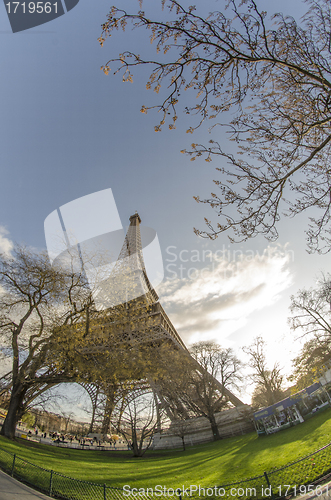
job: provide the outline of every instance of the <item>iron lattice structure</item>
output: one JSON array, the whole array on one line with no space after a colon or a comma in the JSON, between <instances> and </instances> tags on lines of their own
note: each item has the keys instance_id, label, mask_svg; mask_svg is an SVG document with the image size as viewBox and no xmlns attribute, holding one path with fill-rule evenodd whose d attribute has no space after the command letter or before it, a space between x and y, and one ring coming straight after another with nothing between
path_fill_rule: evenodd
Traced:
<instances>
[{"instance_id":1,"label":"iron lattice structure","mask_svg":"<svg viewBox=\"0 0 331 500\"><path fill-rule=\"evenodd\" d=\"M98 303L102 302L107 307L93 311L89 319L85 346L80 349L79 354L91 366L95 367L94 375L78 381L85 389L91 398L92 406L92 417L90 431L92 431L98 407L102 406L103 415L102 432L107 433L113 412L123 403L124 397L127 404L133 397L148 392L153 392L159 408L163 408L170 419L187 418L192 415L190 397L179 388L176 392L169 389L176 384L176 374L157 378L148 360L154 358L153 365L155 370L155 359L166 351L169 360L173 355L181 358L190 364L192 373L196 372L205 373L221 397L234 406L243 406L242 402L216 379L210 375L191 357L185 345L160 303L159 298L148 277L143 256L140 226L141 220L137 212L130 217L130 224L121 251L108 278L102 281L95 291ZM0 379L0 397L10 392L11 384L11 372ZM39 386L37 393L42 393L51 386ZM193 400L195 409L199 403ZM67 382L76 381L68 379Z\"/></svg>"},{"instance_id":2,"label":"iron lattice structure","mask_svg":"<svg viewBox=\"0 0 331 500\"><path fill-rule=\"evenodd\" d=\"M90 325L91 342L87 350L89 356L95 356L98 360L111 347L124 359L127 353L148 353L147 358L162 356L162 348L166 347L168 358L171 353L190 363L192 372L204 372L203 368L191 357L185 345L160 303L159 298L148 277L143 256L140 227L141 219L137 213L130 217L130 224L119 257L109 278L103 283L97 293L104 295L108 305L112 303L118 304L99 313L99 319ZM171 420L188 417L193 414L186 389L183 394L180 387L177 391L170 390L177 384L171 376L154 378L147 363L143 363L143 367L139 366L135 378L127 379L124 371L122 378L117 372L116 382L107 380L102 383L86 384L85 386L90 395L93 407L93 415L98 404L98 394L105 395L103 433L109 426L112 412L122 400L124 393L129 398L145 392L152 391L160 407L164 409ZM242 406L243 402L211 375L207 375L216 392L234 406ZM195 399L194 404L195 408L200 404ZM133 396L130 388L134 387ZM134 297L127 301L126 297Z\"/></svg>"}]
</instances>

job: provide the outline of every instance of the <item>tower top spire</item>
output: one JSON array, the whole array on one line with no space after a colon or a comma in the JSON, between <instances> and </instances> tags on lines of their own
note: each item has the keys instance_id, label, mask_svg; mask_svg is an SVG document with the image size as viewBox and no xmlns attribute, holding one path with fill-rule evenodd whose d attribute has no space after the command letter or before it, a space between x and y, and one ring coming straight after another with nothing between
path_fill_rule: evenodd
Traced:
<instances>
[{"instance_id":1,"label":"tower top spire","mask_svg":"<svg viewBox=\"0 0 331 500\"><path fill-rule=\"evenodd\" d=\"M130 224L133 225L137 225L137 221L138 219L139 223L141 223L141 219L137 211L135 211L135 214L131 216L130 215L129 221L130 219Z\"/></svg>"}]
</instances>

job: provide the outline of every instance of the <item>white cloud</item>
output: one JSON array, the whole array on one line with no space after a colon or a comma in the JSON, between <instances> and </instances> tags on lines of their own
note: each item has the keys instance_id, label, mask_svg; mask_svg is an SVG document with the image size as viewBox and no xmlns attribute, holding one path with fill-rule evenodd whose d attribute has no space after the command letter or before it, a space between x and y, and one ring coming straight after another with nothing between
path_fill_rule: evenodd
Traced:
<instances>
[{"instance_id":1,"label":"white cloud","mask_svg":"<svg viewBox=\"0 0 331 500\"><path fill-rule=\"evenodd\" d=\"M261 310L276 303L284 291L292 285L292 277L289 267L291 254L283 247L268 247L262 255L256 254L242 254L239 259L230 261L225 259L212 260L210 264L202 270L198 269L190 274L194 279L176 277L165 281L158 289L160 300L168 312L176 328L185 342L190 343L201 340L214 339L224 345L229 342L225 340L232 334L243 328L249 322L249 317L253 312Z\"/></svg>"},{"instance_id":2,"label":"white cloud","mask_svg":"<svg viewBox=\"0 0 331 500\"><path fill-rule=\"evenodd\" d=\"M14 246L12 242L7 236L10 233L2 226L0 226L0 253L2 253L9 256Z\"/></svg>"}]
</instances>

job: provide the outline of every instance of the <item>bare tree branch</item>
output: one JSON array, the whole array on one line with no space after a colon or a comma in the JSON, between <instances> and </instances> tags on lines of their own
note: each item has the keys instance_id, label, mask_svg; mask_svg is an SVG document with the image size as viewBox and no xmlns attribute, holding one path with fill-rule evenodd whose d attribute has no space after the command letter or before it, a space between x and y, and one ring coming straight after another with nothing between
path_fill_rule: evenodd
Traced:
<instances>
[{"instance_id":1,"label":"bare tree branch","mask_svg":"<svg viewBox=\"0 0 331 500\"><path fill-rule=\"evenodd\" d=\"M230 140L235 142L236 154L229 153L220 142L212 139L209 146L193 143L190 150L182 150L194 159L204 157L207 163L216 158L221 164L217 167L218 177L214 182L221 192L206 199L194 198L199 202L209 205L221 220L216 225L206 217L207 231L195 230L198 235L212 239L226 231L231 241L242 241L260 234L273 241L278 237L277 224L283 215L292 217L308 209L312 214L307 231L309 251L329 251L331 242L330 224L331 188L330 165L331 113L331 14L328 0L309 0L308 10L300 25L292 18L277 13L269 21L265 12L259 10L254 0L240 2L236 0L224 1L224 7L228 9L228 17L221 11L215 11L204 17L196 13L195 7L185 8L176 0L162 2L169 12L164 20L151 20L141 9L135 15L113 6L98 38L101 45L118 29L126 30L128 22L136 29L149 30L151 42L156 44L157 58L149 59L128 50L109 60L102 68L107 75L110 71L110 63L118 64L114 73L122 72L124 81L132 81L132 69L138 66L152 66L152 71L146 86L158 93L164 84L167 89L158 106L141 106L143 114L154 107L163 116L154 131L159 131L170 120L169 129L175 128L183 91L193 92L192 105L184 108L185 112L198 118L186 132L193 133L207 118L212 120L211 132L216 133L216 125L227 128ZM224 115L228 121L216 123ZM319 209L320 216L315 216L314 208Z\"/></svg>"}]
</instances>

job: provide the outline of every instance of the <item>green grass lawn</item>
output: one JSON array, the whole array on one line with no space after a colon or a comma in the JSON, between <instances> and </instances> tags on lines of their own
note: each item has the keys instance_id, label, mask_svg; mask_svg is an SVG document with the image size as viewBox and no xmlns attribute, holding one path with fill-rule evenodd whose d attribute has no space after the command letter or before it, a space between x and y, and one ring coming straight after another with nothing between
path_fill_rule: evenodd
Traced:
<instances>
[{"instance_id":1,"label":"green grass lawn","mask_svg":"<svg viewBox=\"0 0 331 500\"><path fill-rule=\"evenodd\" d=\"M169 487L194 484L207 485L223 484L258 475L277 467L285 465L318 449L331 441L331 408L321 413L304 423L272 435L259 437L255 433L226 439L216 442L189 448L185 452L181 450L161 451L150 451L142 458L133 458L130 452L85 451L52 447L22 440L11 441L0 436L0 447L46 469L50 469L74 478L121 487L126 484L137 487L152 487L159 484Z\"/></svg>"}]
</instances>

